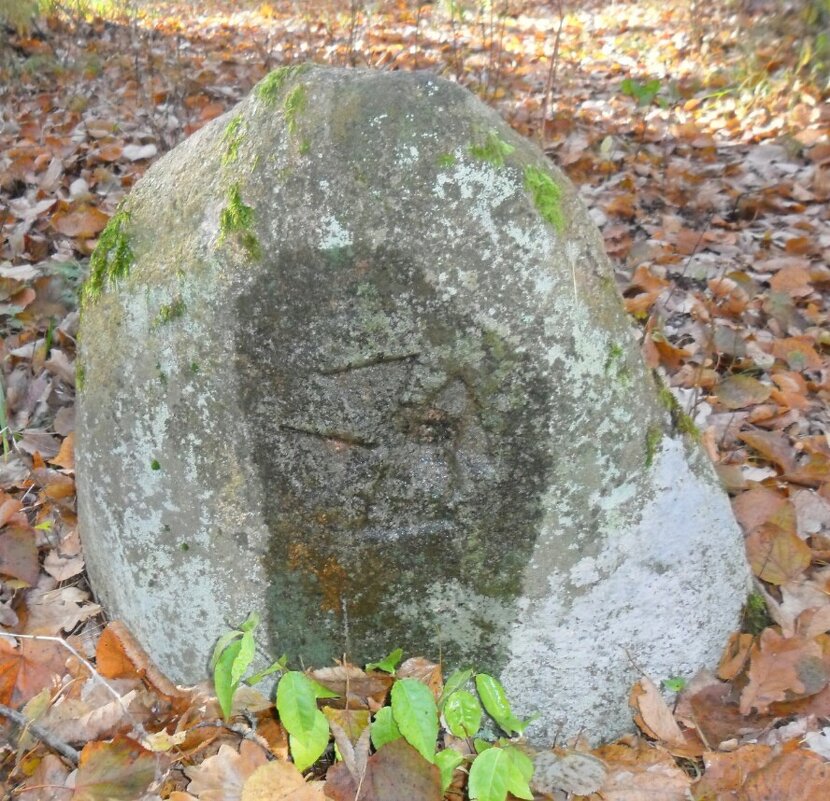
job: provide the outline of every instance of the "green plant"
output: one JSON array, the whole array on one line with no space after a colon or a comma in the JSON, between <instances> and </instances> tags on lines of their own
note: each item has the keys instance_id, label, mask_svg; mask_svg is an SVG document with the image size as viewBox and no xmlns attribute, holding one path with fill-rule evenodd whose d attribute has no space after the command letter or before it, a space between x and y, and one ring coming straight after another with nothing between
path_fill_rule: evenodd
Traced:
<instances>
[{"instance_id":1,"label":"green plant","mask_svg":"<svg viewBox=\"0 0 830 801\"><path fill-rule=\"evenodd\" d=\"M631 97L637 102L638 106L645 107L652 105L654 103L662 108L667 108L669 104L668 99L659 95L663 85L660 80L655 78L645 82L641 82L630 78L625 78L620 85L620 91L625 95Z\"/></svg>"},{"instance_id":2,"label":"green plant","mask_svg":"<svg viewBox=\"0 0 830 801\"><path fill-rule=\"evenodd\" d=\"M219 244L223 243L229 234L237 234L240 242L251 258L258 259L261 253L258 241L252 230L254 217L253 209L245 204L241 197L240 185L237 183L228 188L226 205L220 214L220 225Z\"/></svg>"},{"instance_id":3,"label":"green plant","mask_svg":"<svg viewBox=\"0 0 830 801\"><path fill-rule=\"evenodd\" d=\"M521 721L514 714L501 682L492 676L467 669L455 671L446 681L443 692L437 701L428 685L412 677L397 678L392 685L389 704L377 710L363 733L376 751L402 738L428 762L436 765L440 772L443 792L451 785L454 770L469 762L469 794L472 801L505 801L509 792L517 798L532 799L529 783L533 773L533 763L512 738L523 733L530 720ZM276 706L280 721L288 733L290 753L299 770L305 770L314 765L327 750L333 737L343 753L343 733L319 708L319 701L337 697L335 693L301 671L287 671L284 656L264 671L244 681L251 684L276 671L283 673L277 685ZM215 646L211 663L217 697L226 720L231 716L234 695L253 659L255 650L254 631L260 619L252 613L241 626L222 637ZM442 723L448 732L473 742L475 754L468 756L450 748L437 749ZM492 742L479 738L485 712L509 736ZM401 649L396 649L385 658L367 664L366 669L394 673L403 653Z\"/></svg>"},{"instance_id":4,"label":"green plant","mask_svg":"<svg viewBox=\"0 0 830 801\"><path fill-rule=\"evenodd\" d=\"M491 130L482 141L470 145L469 150L470 154L475 158L486 161L496 167L502 167L505 163L505 157L514 152L515 147L504 141L500 138L495 130Z\"/></svg>"},{"instance_id":5,"label":"green plant","mask_svg":"<svg viewBox=\"0 0 830 801\"><path fill-rule=\"evenodd\" d=\"M524 181L525 187L531 194L535 206L540 215L560 233L565 229L565 219L561 208L562 190L546 172L536 167L528 166L524 172Z\"/></svg>"}]
</instances>

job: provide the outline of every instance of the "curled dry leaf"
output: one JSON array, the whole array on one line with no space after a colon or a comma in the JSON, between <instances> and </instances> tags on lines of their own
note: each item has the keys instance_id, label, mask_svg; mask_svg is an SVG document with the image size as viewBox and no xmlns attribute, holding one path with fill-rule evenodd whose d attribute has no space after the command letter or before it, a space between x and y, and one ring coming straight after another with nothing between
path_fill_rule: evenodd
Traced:
<instances>
[{"instance_id":1,"label":"curled dry leaf","mask_svg":"<svg viewBox=\"0 0 830 801\"><path fill-rule=\"evenodd\" d=\"M635 713L635 721L643 733L655 740L660 741L670 748L675 747L685 748L686 743L683 734L665 700L652 680L644 676L632 689L629 702Z\"/></svg>"},{"instance_id":2,"label":"curled dry leaf","mask_svg":"<svg viewBox=\"0 0 830 801\"><path fill-rule=\"evenodd\" d=\"M702 799L708 798L727 799L737 798L734 794L742 788L747 776L765 765L772 758L773 750L770 746L751 744L729 753L707 753L703 755L705 773L693 786L692 797Z\"/></svg>"},{"instance_id":3,"label":"curled dry leaf","mask_svg":"<svg viewBox=\"0 0 830 801\"><path fill-rule=\"evenodd\" d=\"M185 773L190 780L187 791L202 801L241 801L243 785L256 769L268 762L263 749L247 740L243 740L238 751L229 745L222 743L217 754L204 760L201 764L185 768Z\"/></svg>"},{"instance_id":4,"label":"curled dry leaf","mask_svg":"<svg viewBox=\"0 0 830 801\"><path fill-rule=\"evenodd\" d=\"M87 744L81 752L78 771L75 777L75 791L71 801L132 801L141 798L155 778L164 758L147 751L134 741L125 737L120 737L108 742L92 742Z\"/></svg>"},{"instance_id":5,"label":"curled dry leaf","mask_svg":"<svg viewBox=\"0 0 830 801\"><path fill-rule=\"evenodd\" d=\"M404 661L398 669L396 675L398 679L411 678L415 678L428 686L437 700L439 699L443 690L443 683L441 666L421 657L414 657Z\"/></svg>"}]
</instances>

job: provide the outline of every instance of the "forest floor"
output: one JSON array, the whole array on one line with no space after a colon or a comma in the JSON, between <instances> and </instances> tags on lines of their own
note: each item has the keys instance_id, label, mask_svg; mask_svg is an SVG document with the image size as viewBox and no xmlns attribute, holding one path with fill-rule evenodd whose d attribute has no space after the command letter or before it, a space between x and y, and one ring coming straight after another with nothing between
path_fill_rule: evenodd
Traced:
<instances>
[{"instance_id":1,"label":"forest floor","mask_svg":"<svg viewBox=\"0 0 830 801\"><path fill-rule=\"evenodd\" d=\"M593 801L815 801L830 797L830 340L828 321L830 274L830 104L821 38L811 37L799 12L774 2L573 2L435 3L379 2L373 5L278 0L260 3L134 3L129 14L57 10L23 30L0 29L0 429L0 774L12 799L207 799L349 798L344 786L316 770L314 782L296 785L296 775L258 783L251 777L270 759L286 765L287 739L271 703L243 689L237 701L249 711L226 726L210 686L175 688L154 670L122 625L109 625L87 587L75 516L73 441L78 288L98 235L136 179L165 151L235 104L272 68L302 61L392 69L428 69L472 88L523 134L535 139L579 187L614 265L627 309L639 323L645 360L665 376L731 495L758 588L715 673L702 673L687 684L670 707L646 676L631 690L632 713L640 733L594 750L580 742L560 744L538 798L582 792ZM440 670L417 658L398 674L423 676L440 697ZM464 799L466 774L458 770L446 798ZM397 786L381 800L434 798ZM14 726L21 714L37 728ZM368 680L355 668L352 681Z\"/></svg>"}]
</instances>

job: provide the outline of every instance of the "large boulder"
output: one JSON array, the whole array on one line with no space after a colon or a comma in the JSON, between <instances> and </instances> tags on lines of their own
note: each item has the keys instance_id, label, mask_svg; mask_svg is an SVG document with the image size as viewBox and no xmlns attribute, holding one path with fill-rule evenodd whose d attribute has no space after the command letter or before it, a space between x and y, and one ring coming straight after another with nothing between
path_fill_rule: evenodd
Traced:
<instances>
[{"instance_id":1,"label":"large boulder","mask_svg":"<svg viewBox=\"0 0 830 801\"><path fill-rule=\"evenodd\" d=\"M397 648L497 673L522 712L540 711L534 734L543 741L559 731L611 736L631 725L625 699L640 669L660 680L711 665L738 619L748 580L741 540L724 493L680 413L643 364L599 237L572 185L540 152L467 91L432 75L312 68L277 70L261 82L244 102L188 139L147 171L101 237L83 297L77 464L81 530L92 584L111 614L124 619L168 674L179 682L201 680L215 639L254 609L263 615L267 649L313 666L345 654L360 664Z\"/></svg>"}]
</instances>

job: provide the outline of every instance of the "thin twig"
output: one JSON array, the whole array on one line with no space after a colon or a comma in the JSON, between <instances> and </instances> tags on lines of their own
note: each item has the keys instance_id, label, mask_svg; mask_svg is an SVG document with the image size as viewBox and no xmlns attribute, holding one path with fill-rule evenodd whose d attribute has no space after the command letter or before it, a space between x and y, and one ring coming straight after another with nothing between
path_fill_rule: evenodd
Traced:
<instances>
[{"instance_id":1,"label":"thin twig","mask_svg":"<svg viewBox=\"0 0 830 801\"><path fill-rule=\"evenodd\" d=\"M51 733L30 720L23 714L3 704L0 704L0 714L20 727L25 732L30 734L54 751L58 753L77 767L79 760L79 752Z\"/></svg>"},{"instance_id":2,"label":"thin twig","mask_svg":"<svg viewBox=\"0 0 830 801\"><path fill-rule=\"evenodd\" d=\"M220 721L203 721L188 729L188 731L203 728L222 728L232 732L244 739L250 741L263 748L269 760L272 760L276 758L272 752L269 745L266 740L251 727L237 724Z\"/></svg>"},{"instance_id":3,"label":"thin twig","mask_svg":"<svg viewBox=\"0 0 830 801\"><path fill-rule=\"evenodd\" d=\"M48 635L35 635L16 633L0 632L0 636L10 638L53 642L57 643L69 651L90 673L91 677L102 685L115 699L121 706L125 715L133 725L134 729L144 738L148 734L141 723L135 719L129 711L128 706L124 703L123 698L114 687L107 682L90 662L86 659L71 645L60 637Z\"/></svg>"}]
</instances>

